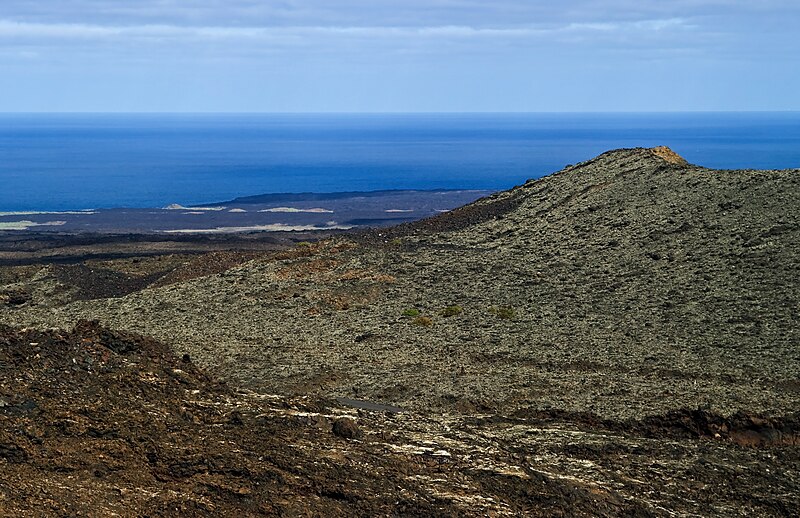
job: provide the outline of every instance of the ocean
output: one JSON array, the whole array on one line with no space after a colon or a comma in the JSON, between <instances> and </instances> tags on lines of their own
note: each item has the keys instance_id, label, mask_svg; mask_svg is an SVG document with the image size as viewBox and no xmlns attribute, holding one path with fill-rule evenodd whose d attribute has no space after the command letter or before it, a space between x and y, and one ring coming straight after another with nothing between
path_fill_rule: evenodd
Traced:
<instances>
[{"instance_id":1,"label":"ocean","mask_svg":"<svg viewBox=\"0 0 800 518\"><path fill-rule=\"evenodd\" d=\"M187 205L208 203L262 193L359 191L394 189L506 189L618 147L667 145L693 163L719 169L740 168L776 169L800 167L800 112L783 113L564 114L101 114L0 114L0 211L49 211L123 207L162 207L172 203Z\"/></svg>"}]
</instances>

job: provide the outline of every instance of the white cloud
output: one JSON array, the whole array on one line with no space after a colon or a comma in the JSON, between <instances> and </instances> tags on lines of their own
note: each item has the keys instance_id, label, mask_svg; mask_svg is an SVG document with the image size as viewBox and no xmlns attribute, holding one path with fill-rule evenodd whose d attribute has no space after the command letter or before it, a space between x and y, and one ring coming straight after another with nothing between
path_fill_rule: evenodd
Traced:
<instances>
[{"instance_id":1,"label":"white cloud","mask_svg":"<svg viewBox=\"0 0 800 518\"><path fill-rule=\"evenodd\" d=\"M800 18L800 2L793 0L501 0L127 0L0 0L0 83L6 110L133 111L389 111L486 110L629 109L645 96L648 108L660 94L659 106L710 109L725 105L716 99L750 99L748 106L764 109L765 87L789 92L769 106L795 106L800 41L795 35ZM688 102L673 101L682 87ZM752 77L770 77L755 86Z\"/></svg>"},{"instance_id":2,"label":"white cloud","mask_svg":"<svg viewBox=\"0 0 800 518\"><path fill-rule=\"evenodd\" d=\"M459 25L428 26L313 26L255 27L151 25L140 25L122 26L60 23L34 23L0 20L0 38L15 40L44 39L75 40L122 38L120 39L235 39L289 41L297 37L310 37L333 38L349 37L373 39L388 38L525 38L549 36L565 32L655 31L692 28L685 20L678 18L609 23L574 23L563 25L537 25L502 27L478 27Z\"/></svg>"},{"instance_id":3,"label":"white cloud","mask_svg":"<svg viewBox=\"0 0 800 518\"><path fill-rule=\"evenodd\" d=\"M745 15L769 14L783 16L800 8L796 0L606 0L565 0L555 3L549 0L495 0L491 2L474 0L77 0L2 0L3 17L19 21L50 23L93 23L105 25L156 24L203 26L215 24L236 26L240 25L313 26L330 24L344 26L374 25L383 26L484 26L535 23L602 23L615 20L629 21L730 13Z\"/></svg>"}]
</instances>

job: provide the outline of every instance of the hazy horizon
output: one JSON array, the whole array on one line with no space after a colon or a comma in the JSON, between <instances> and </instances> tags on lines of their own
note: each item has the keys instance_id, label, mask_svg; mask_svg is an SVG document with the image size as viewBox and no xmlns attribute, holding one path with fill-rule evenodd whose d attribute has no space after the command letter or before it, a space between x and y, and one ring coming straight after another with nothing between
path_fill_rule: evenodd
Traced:
<instances>
[{"instance_id":1,"label":"hazy horizon","mask_svg":"<svg viewBox=\"0 0 800 518\"><path fill-rule=\"evenodd\" d=\"M625 115L716 114L795 114L800 113L800 109L788 109L786 110L673 110L651 111L627 110L604 111L600 110L590 111L423 111L275 111L110 111L0 111L0 115L109 115L237 115L241 116L252 115L402 115L533 115L539 114L544 115L611 115L618 114Z\"/></svg>"}]
</instances>

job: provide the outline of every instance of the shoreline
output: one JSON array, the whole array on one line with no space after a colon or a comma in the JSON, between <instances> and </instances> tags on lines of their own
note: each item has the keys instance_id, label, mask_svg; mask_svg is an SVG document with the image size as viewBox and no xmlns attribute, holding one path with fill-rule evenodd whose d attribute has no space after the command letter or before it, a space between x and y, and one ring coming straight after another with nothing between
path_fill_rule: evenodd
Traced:
<instances>
[{"instance_id":1,"label":"shoreline","mask_svg":"<svg viewBox=\"0 0 800 518\"><path fill-rule=\"evenodd\" d=\"M489 190L451 189L433 190L387 190L358 192L265 194L236 198L232 200L199 205L184 205L177 203L158 208L120 208L50 211L0 211L0 235L23 232L69 234L191 234L349 230L359 228L392 226L429 217L462 206L494 192Z\"/></svg>"}]
</instances>

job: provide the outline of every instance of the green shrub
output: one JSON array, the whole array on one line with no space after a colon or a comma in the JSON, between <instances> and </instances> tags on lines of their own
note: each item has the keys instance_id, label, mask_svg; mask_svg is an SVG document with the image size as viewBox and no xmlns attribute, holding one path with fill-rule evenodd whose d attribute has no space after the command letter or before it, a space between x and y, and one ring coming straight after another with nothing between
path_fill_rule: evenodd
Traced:
<instances>
[{"instance_id":1,"label":"green shrub","mask_svg":"<svg viewBox=\"0 0 800 518\"><path fill-rule=\"evenodd\" d=\"M512 307L506 306L494 306L489 309L489 312L493 314L499 318L508 320L513 319L515 315L515 311Z\"/></svg>"},{"instance_id":2,"label":"green shrub","mask_svg":"<svg viewBox=\"0 0 800 518\"><path fill-rule=\"evenodd\" d=\"M447 307L440 312L442 316L446 317L450 317L458 315L463 312L463 308L458 305L452 305Z\"/></svg>"},{"instance_id":3,"label":"green shrub","mask_svg":"<svg viewBox=\"0 0 800 518\"><path fill-rule=\"evenodd\" d=\"M421 313L418 309L412 308L408 308L410 309L405 309L402 313L403 316L413 318L413 317L417 317L421 315Z\"/></svg>"}]
</instances>

